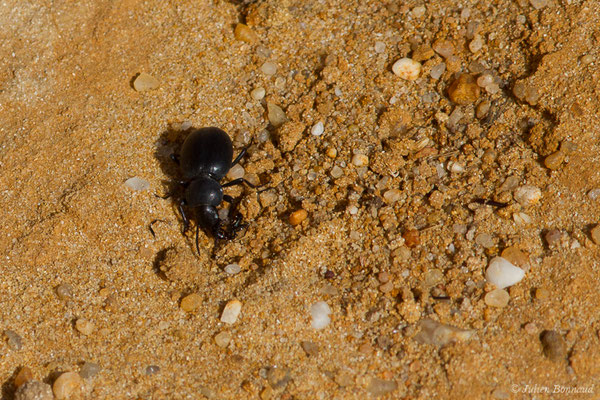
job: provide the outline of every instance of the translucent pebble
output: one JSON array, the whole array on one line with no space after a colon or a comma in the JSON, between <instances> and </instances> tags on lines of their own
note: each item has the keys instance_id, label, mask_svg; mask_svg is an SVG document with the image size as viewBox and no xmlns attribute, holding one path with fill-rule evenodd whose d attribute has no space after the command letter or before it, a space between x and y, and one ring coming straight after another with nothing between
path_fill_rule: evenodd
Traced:
<instances>
[{"instance_id":1,"label":"translucent pebble","mask_svg":"<svg viewBox=\"0 0 600 400\"><path fill-rule=\"evenodd\" d=\"M494 257L489 264L485 276L486 280L496 286L497 288L502 289L513 285L521 281L525 274L524 270L514 265L507 260L501 257Z\"/></svg>"},{"instance_id":2,"label":"translucent pebble","mask_svg":"<svg viewBox=\"0 0 600 400\"><path fill-rule=\"evenodd\" d=\"M58 286L57 285L56 290L57 296L62 300L67 300L73 297L73 289L71 285L69 284L62 284Z\"/></svg>"},{"instance_id":3,"label":"translucent pebble","mask_svg":"<svg viewBox=\"0 0 600 400\"><path fill-rule=\"evenodd\" d=\"M286 115L282 108L275 104L271 103L267 103L268 117L270 123L276 128L277 128L284 124L287 119Z\"/></svg>"},{"instance_id":4,"label":"translucent pebble","mask_svg":"<svg viewBox=\"0 0 600 400\"><path fill-rule=\"evenodd\" d=\"M466 330L450 325L446 325L427 318L419 321L420 332L415 336L415 340L420 343L427 344L432 344L438 346L443 346L450 343L460 341L465 341L471 338L475 331L473 330Z\"/></svg>"},{"instance_id":5,"label":"translucent pebble","mask_svg":"<svg viewBox=\"0 0 600 400\"><path fill-rule=\"evenodd\" d=\"M214 339L217 346L224 348L228 346L231 341L232 337L231 333L225 331L217 334Z\"/></svg>"},{"instance_id":6,"label":"translucent pebble","mask_svg":"<svg viewBox=\"0 0 600 400\"><path fill-rule=\"evenodd\" d=\"M426 10L425 6L417 6L412 9L412 13L415 18L419 18L423 16L425 14Z\"/></svg>"},{"instance_id":7,"label":"translucent pebble","mask_svg":"<svg viewBox=\"0 0 600 400\"><path fill-rule=\"evenodd\" d=\"M456 173L460 173L464 171L464 167L459 163L455 162L449 162L448 165L448 170L451 172Z\"/></svg>"},{"instance_id":8,"label":"translucent pebble","mask_svg":"<svg viewBox=\"0 0 600 400\"><path fill-rule=\"evenodd\" d=\"M508 303L510 299L509 293L503 289L496 289L487 293L484 299L485 304L489 306L501 308L505 307Z\"/></svg>"},{"instance_id":9,"label":"translucent pebble","mask_svg":"<svg viewBox=\"0 0 600 400\"><path fill-rule=\"evenodd\" d=\"M251 96L254 100L258 101L264 98L264 97L266 93L265 89L262 87L257 87L250 92Z\"/></svg>"},{"instance_id":10,"label":"translucent pebble","mask_svg":"<svg viewBox=\"0 0 600 400\"><path fill-rule=\"evenodd\" d=\"M260 68L262 72L266 75L271 76L277 73L277 64L271 61L266 61Z\"/></svg>"},{"instance_id":11,"label":"translucent pebble","mask_svg":"<svg viewBox=\"0 0 600 400\"><path fill-rule=\"evenodd\" d=\"M135 79L133 83L134 89L139 92L155 89L159 86L159 82L157 79L146 73L142 72Z\"/></svg>"},{"instance_id":12,"label":"translucent pebble","mask_svg":"<svg viewBox=\"0 0 600 400\"><path fill-rule=\"evenodd\" d=\"M531 5L537 10L542 8L546 7L548 3L547 0L530 0Z\"/></svg>"},{"instance_id":13,"label":"translucent pebble","mask_svg":"<svg viewBox=\"0 0 600 400\"><path fill-rule=\"evenodd\" d=\"M390 381L377 378L371 378L367 387L367 391L374 396L381 396L385 395L394 391L398 388L398 384L394 381Z\"/></svg>"},{"instance_id":14,"label":"translucent pebble","mask_svg":"<svg viewBox=\"0 0 600 400\"><path fill-rule=\"evenodd\" d=\"M237 164L232 167L231 168L227 174L227 178L230 180L234 180L236 179L243 178L245 174L245 170L244 169L240 164Z\"/></svg>"},{"instance_id":15,"label":"translucent pebble","mask_svg":"<svg viewBox=\"0 0 600 400\"><path fill-rule=\"evenodd\" d=\"M138 177L133 177L127 180L126 180L124 184L129 188L136 191L143 191L147 190L150 186L149 182L145 180Z\"/></svg>"},{"instance_id":16,"label":"translucent pebble","mask_svg":"<svg viewBox=\"0 0 600 400\"><path fill-rule=\"evenodd\" d=\"M160 371L160 367L155 365L150 365L146 367L145 374L148 375L153 375L159 372Z\"/></svg>"},{"instance_id":17,"label":"translucent pebble","mask_svg":"<svg viewBox=\"0 0 600 400\"><path fill-rule=\"evenodd\" d=\"M11 330L5 330L4 333L5 336L9 347L13 350L20 350L22 347L22 337L15 332Z\"/></svg>"},{"instance_id":18,"label":"translucent pebble","mask_svg":"<svg viewBox=\"0 0 600 400\"><path fill-rule=\"evenodd\" d=\"M180 306L183 311L188 312L193 312L198 310L201 306L203 302L201 295L197 293L193 293L184 297L181 301Z\"/></svg>"},{"instance_id":19,"label":"translucent pebble","mask_svg":"<svg viewBox=\"0 0 600 400\"><path fill-rule=\"evenodd\" d=\"M32 370L28 367L24 365L19 371L14 380L14 386L17 388L30 381L33 380L33 374Z\"/></svg>"},{"instance_id":20,"label":"translucent pebble","mask_svg":"<svg viewBox=\"0 0 600 400\"><path fill-rule=\"evenodd\" d=\"M383 194L383 197L386 203L391 205L395 203L401 199L402 191L398 189L390 189Z\"/></svg>"},{"instance_id":21,"label":"translucent pebble","mask_svg":"<svg viewBox=\"0 0 600 400\"><path fill-rule=\"evenodd\" d=\"M531 223L532 221L531 217L525 213L521 212L517 212L513 214L513 220L517 223L521 225L527 225Z\"/></svg>"},{"instance_id":22,"label":"translucent pebble","mask_svg":"<svg viewBox=\"0 0 600 400\"><path fill-rule=\"evenodd\" d=\"M492 235L491 235L487 233L479 233L475 238L475 242L481 246L485 248L492 248L494 245L494 241Z\"/></svg>"},{"instance_id":23,"label":"translucent pebble","mask_svg":"<svg viewBox=\"0 0 600 400\"><path fill-rule=\"evenodd\" d=\"M254 31L246 25L241 23L238 23L235 28L234 33L235 38L250 44L255 43L258 39L258 37Z\"/></svg>"},{"instance_id":24,"label":"translucent pebble","mask_svg":"<svg viewBox=\"0 0 600 400\"><path fill-rule=\"evenodd\" d=\"M446 64L442 62L443 63L438 64L431 68L430 74L431 78L437 80L442 76L446 69Z\"/></svg>"},{"instance_id":25,"label":"translucent pebble","mask_svg":"<svg viewBox=\"0 0 600 400\"><path fill-rule=\"evenodd\" d=\"M494 81L493 77L491 75L487 74L483 74L477 78L477 85L483 88L493 83Z\"/></svg>"},{"instance_id":26,"label":"translucent pebble","mask_svg":"<svg viewBox=\"0 0 600 400\"><path fill-rule=\"evenodd\" d=\"M347 212L351 215L356 215L358 213L358 209L355 205L351 205L347 207Z\"/></svg>"},{"instance_id":27,"label":"translucent pebble","mask_svg":"<svg viewBox=\"0 0 600 400\"><path fill-rule=\"evenodd\" d=\"M449 41L443 40L439 41L436 41L433 45L432 47L434 51L444 58L448 58L454 54L454 48L453 44Z\"/></svg>"},{"instance_id":28,"label":"translucent pebble","mask_svg":"<svg viewBox=\"0 0 600 400\"><path fill-rule=\"evenodd\" d=\"M343 170L338 166L336 165L331 169L330 173L332 177L336 179L342 176L343 174Z\"/></svg>"},{"instance_id":29,"label":"translucent pebble","mask_svg":"<svg viewBox=\"0 0 600 400\"><path fill-rule=\"evenodd\" d=\"M332 312L330 308L326 302L321 301L312 305L310 309L311 316L312 318L311 325L314 329L319 330L325 328L331 321L329 316Z\"/></svg>"},{"instance_id":30,"label":"translucent pebble","mask_svg":"<svg viewBox=\"0 0 600 400\"><path fill-rule=\"evenodd\" d=\"M224 271L228 274L233 275L239 273L241 270L241 268L239 264L233 263L226 266L225 265Z\"/></svg>"},{"instance_id":31,"label":"translucent pebble","mask_svg":"<svg viewBox=\"0 0 600 400\"><path fill-rule=\"evenodd\" d=\"M93 333L95 329L95 327L94 323L86 319L80 318L75 322L75 327L78 331L84 335L89 335Z\"/></svg>"},{"instance_id":32,"label":"translucent pebble","mask_svg":"<svg viewBox=\"0 0 600 400\"><path fill-rule=\"evenodd\" d=\"M101 368L99 364L90 362L85 362L81 368L79 374L83 379L87 379L91 378L95 376L100 372Z\"/></svg>"},{"instance_id":33,"label":"translucent pebble","mask_svg":"<svg viewBox=\"0 0 600 400\"><path fill-rule=\"evenodd\" d=\"M48 384L34 380L32 380L27 382L18 388L14 396L14 400L53 400L54 396L51 388Z\"/></svg>"},{"instance_id":34,"label":"translucent pebble","mask_svg":"<svg viewBox=\"0 0 600 400\"><path fill-rule=\"evenodd\" d=\"M377 41L376 43L375 41L375 46L374 46L376 54L377 53L384 53L386 49L386 45L385 43L381 41Z\"/></svg>"},{"instance_id":35,"label":"translucent pebble","mask_svg":"<svg viewBox=\"0 0 600 400\"><path fill-rule=\"evenodd\" d=\"M593 189L592 189L587 193L588 197L592 200L596 200L596 199L600 198L600 188L595 188Z\"/></svg>"},{"instance_id":36,"label":"translucent pebble","mask_svg":"<svg viewBox=\"0 0 600 400\"><path fill-rule=\"evenodd\" d=\"M590 236L592 240L596 245L600 245L600 225L596 225L595 227L590 230Z\"/></svg>"},{"instance_id":37,"label":"translucent pebble","mask_svg":"<svg viewBox=\"0 0 600 400\"><path fill-rule=\"evenodd\" d=\"M482 119L486 117L488 113L491 106L491 103L487 100L483 101L477 105L476 110L476 116L478 119Z\"/></svg>"},{"instance_id":38,"label":"translucent pebble","mask_svg":"<svg viewBox=\"0 0 600 400\"><path fill-rule=\"evenodd\" d=\"M311 134L315 136L319 136L323 134L324 130L324 125L322 121L318 121L311 129Z\"/></svg>"},{"instance_id":39,"label":"translucent pebble","mask_svg":"<svg viewBox=\"0 0 600 400\"><path fill-rule=\"evenodd\" d=\"M56 380L53 385L53 392L57 400L63 399L76 398L81 395L81 391L83 383L81 376L77 373L73 372L67 372L60 375Z\"/></svg>"},{"instance_id":40,"label":"translucent pebble","mask_svg":"<svg viewBox=\"0 0 600 400\"><path fill-rule=\"evenodd\" d=\"M567 357L568 353L567 345L564 339L560 333L556 331L544 330L540 336L540 340L543 347L544 355L552 361L558 362L563 360Z\"/></svg>"},{"instance_id":41,"label":"translucent pebble","mask_svg":"<svg viewBox=\"0 0 600 400\"><path fill-rule=\"evenodd\" d=\"M419 77L421 70L421 65L420 63L409 58L403 58L398 60L393 64L392 69L393 73L403 79L408 80L415 80Z\"/></svg>"},{"instance_id":42,"label":"translucent pebble","mask_svg":"<svg viewBox=\"0 0 600 400\"><path fill-rule=\"evenodd\" d=\"M242 303L238 300L230 300L226 305L222 313L220 321L229 324L234 324L237 320L241 311Z\"/></svg>"},{"instance_id":43,"label":"translucent pebble","mask_svg":"<svg viewBox=\"0 0 600 400\"><path fill-rule=\"evenodd\" d=\"M498 93L500 90L500 89L499 85L494 82L490 84L485 87L486 92L493 95L494 94Z\"/></svg>"},{"instance_id":44,"label":"translucent pebble","mask_svg":"<svg viewBox=\"0 0 600 400\"><path fill-rule=\"evenodd\" d=\"M483 41L480 35L476 35L473 39L469 44L469 50L473 53L475 53L481 50L483 46Z\"/></svg>"},{"instance_id":45,"label":"translucent pebble","mask_svg":"<svg viewBox=\"0 0 600 400\"><path fill-rule=\"evenodd\" d=\"M541 198L542 194L540 189L534 186L529 185L525 185L519 187L515 190L514 195L515 200L525 207L538 203Z\"/></svg>"},{"instance_id":46,"label":"translucent pebble","mask_svg":"<svg viewBox=\"0 0 600 400\"><path fill-rule=\"evenodd\" d=\"M355 154L352 159L352 164L358 167L366 166L369 164L369 160L368 156L361 154Z\"/></svg>"}]
</instances>

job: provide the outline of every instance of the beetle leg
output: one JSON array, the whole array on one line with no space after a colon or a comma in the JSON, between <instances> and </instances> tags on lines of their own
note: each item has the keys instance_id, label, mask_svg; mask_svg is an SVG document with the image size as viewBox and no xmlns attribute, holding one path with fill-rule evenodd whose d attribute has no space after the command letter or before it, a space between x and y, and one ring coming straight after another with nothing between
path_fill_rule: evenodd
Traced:
<instances>
[{"instance_id":1,"label":"beetle leg","mask_svg":"<svg viewBox=\"0 0 600 400\"><path fill-rule=\"evenodd\" d=\"M187 231L189 228L189 220L185 213L183 206L187 205L185 199L182 199L179 204L179 210L181 214L183 222L184 227L183 229L183 233L187 232Z\"/></svg>"},{"instance_id":2,"label":"beetle leg","mask_svg":"<svg viewBox=\"0 0 600 400\"><path fill-rule=\"evenodd\" d=\"M234 199L229 195L224 194L223 196L223 200L226 202L230 203L231 205L234 201Z\"/></svg>"},{"instance_id":3,"label":"beetle leg","mask_svg":"<svg viewBox=\"0 0 600 400\"><path fill-rule=\"evenodd\" d=\"M243 158L247 151L248 147L246 147L242 149L240 153L233 161L231 165L232 166L236 165L241 159L242 158Z\"/></svg>"},{"instance_id":4,"label":"beetle leg","mask_svg":"<svg viewBox=\"0 0 600 400\"><path fill-rule=\"evenodd\" d=\"M245 179L243 178L239 178L221 185L222 187L226 187L238 185L245 184L252 188L256 188L256 186Z\"/></svg>"}]
</instances>

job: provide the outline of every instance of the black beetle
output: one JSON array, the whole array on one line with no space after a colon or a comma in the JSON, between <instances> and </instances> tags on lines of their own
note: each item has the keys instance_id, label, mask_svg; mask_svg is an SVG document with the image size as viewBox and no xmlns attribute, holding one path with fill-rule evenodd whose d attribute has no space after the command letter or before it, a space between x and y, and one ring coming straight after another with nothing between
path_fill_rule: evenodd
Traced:
<instances>
[{"instance_id":1,"label":"black beetle","mask_svg":"<svg viewBox=\"0 0 600 400\"><path fill-rule=\"evenodd\" d=\"M223 184L219 182L235 164L246 154L247 148L243 149L233 161L233 147L232 142L227 133L217 127L205 127L191 132L184 141L179 155L172 154L172 159L180 165L183 179L181 183L185 189L185 194L179 205L184 225L184 233L189 227L189 220L184 211L185 206L195 209L197 221L196 238L196 246L199 253L198 234L200 227L209 232L217 239L233 239L238 231L244 227L239 213L226 229L223 228L223 221L218 217L217 207L224 201L233 203L232 197L223 193L223 188L236 185L246 184L252 188L256 187L242 177Z\"/></svg>"}]
</instances>

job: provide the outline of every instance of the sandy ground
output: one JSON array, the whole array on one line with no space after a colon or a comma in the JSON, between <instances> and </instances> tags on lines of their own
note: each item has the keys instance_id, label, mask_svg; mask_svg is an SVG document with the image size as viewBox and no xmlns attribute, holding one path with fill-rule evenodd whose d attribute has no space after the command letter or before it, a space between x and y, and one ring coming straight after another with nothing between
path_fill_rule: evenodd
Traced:
<instances>
[{"instance_id":1,"label":"sandy ground","mask_svg":"<svg viewBox=\"0 0 600 400\"><path fill-rule=\"evenodd\" d=\"M377 396L412 399L600 398L599 248L591 233L600 220L599 94L600 2L556 0L478 2L316 1L10 1L0 4L0 191L1 317L4 341L0 342L2 398L14 398L17 373L27 366L33 378L51 385L61 373L99 365L69 398L204 398L358 399ZM241 200L239 210L249 225L235 240L215 246L212 237L200 233L201 254L195 252L193 231L184 236L176 204L180 192L170 199L159 198L176 187L178 168L170 159L192 127L219 126L231 135L236 153L251 143L243 163L245 177L270 189L261 193L247 187L226 189ZM510 301L498 308L485 299L495 288L484 277L490 259L502 254L527 271L523 280L506 290ZM422 343L421 328L428 319L469 331L450 342ZM461 73L470 73L483 88L463 105L450 100L451 85ZM404 56L422 63L417 80L405 80L391 72L393 63ZM311 327L311 306L322 300L331 308L331 323L319 331ZM242 311L233 325L219 321L226 302L240 300ZM160 82L154 90L135 91L133 81L143 71ZM268 120L267 102L284 109L287 121L277 128ZM519 202L518 189L524 186L540 189L540 201ZM248 43L233 36L237 23L246 23L256 37ZM149 181L149 188L136 192L123 183L133 176ZM290 214L303 207L309 216L297 226L290 224ZM182 309L183 297L197 293L191 312ZM545 330L558 334L552 343L542 342ZM229 275L223 268L235 262L241 272ZM323 135L310 134L317 122L323 122ZM265 88L265 98L250 95L258 87ZM581 394L552 393L556 386ZM453 54L440 50L447 41Z\"/></svg>"}]
</instances>

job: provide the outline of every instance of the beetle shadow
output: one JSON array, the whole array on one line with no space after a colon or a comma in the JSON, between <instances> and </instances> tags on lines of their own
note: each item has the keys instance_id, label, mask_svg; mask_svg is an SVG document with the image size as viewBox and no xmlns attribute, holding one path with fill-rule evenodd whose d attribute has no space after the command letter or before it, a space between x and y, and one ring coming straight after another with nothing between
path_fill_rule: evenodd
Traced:
<instances>
[{"instance_id":1,"label":"beetle shadow","mask_svg":"<svg viewBox=\"0 0 600 400\"><path fill-rule=\"evenodd\" d=\"M187 136L193 129L191 127L185 130L177 130L169 128L161 133L155 144L155 149L154 156L158 163L163 173L169 179L160 181L163 187L163 193L157 193L158 197L166 198L173 197L181 188L178 183L181 177L179 166L170 156L178 154L183 142Z\"/></svg>"}]
</instances>

